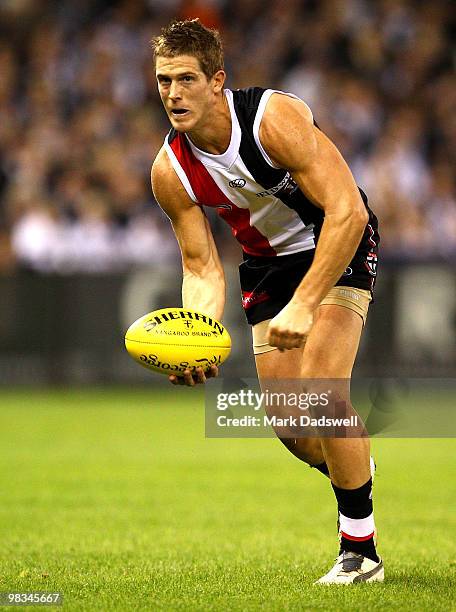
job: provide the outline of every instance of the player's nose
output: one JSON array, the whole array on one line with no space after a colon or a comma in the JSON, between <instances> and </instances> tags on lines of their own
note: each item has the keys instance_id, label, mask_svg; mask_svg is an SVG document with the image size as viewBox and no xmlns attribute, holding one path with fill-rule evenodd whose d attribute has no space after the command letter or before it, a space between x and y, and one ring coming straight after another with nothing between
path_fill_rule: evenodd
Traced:
<instances>
[{"instance_id":1,"label":"player's nose","mask_svg":"<svg viewBox=\"0 0 456 612\"><path fill-rule=\"evenodd\" d=\"M169 98L172 99L180 99L181 97L180 88L178 83L176 82L172 82L170 86L169 93Z\"/></svg>"}]
</instances>

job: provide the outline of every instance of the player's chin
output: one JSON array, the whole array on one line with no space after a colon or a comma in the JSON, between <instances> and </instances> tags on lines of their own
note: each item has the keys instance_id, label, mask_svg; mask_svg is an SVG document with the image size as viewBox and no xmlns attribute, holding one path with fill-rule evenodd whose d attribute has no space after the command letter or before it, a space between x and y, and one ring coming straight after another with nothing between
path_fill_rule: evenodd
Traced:
<instances>
[{"instance_id":1,"label":"player's chin","mask_svg":"<svg viewBox=\"0 0 456 612\"><path fill-rule=\"evenodd\" d=\"M183 115L175 115L172 113L169 114L169 116L172 126L176 131L181 132L186 132L190 130L194 127L195 121L192 113L188 112Z\"/></svg>"}]
</instances>

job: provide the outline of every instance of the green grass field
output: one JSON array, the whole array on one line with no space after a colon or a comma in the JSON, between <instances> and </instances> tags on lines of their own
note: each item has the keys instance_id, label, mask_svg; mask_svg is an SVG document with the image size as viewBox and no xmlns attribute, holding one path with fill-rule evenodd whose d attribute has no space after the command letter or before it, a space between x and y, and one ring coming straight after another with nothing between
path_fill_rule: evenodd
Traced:
<instances>
[{"instance_id":1,"label":"green grass field","mask_svg":"<svg viewBox=\"0 0 456 612\"><path fill-rule=\"evenodd\" d=\"M204 439L203 393L200 389L130 390L110 388L106 390L0 391L0 591L62 591L66 610L216 610L220 611L277 610L455 610L456 539L454 457L456 446L454 439L374 440L373 447L378 467L375 488L376 519L379 530L379 553L385 558L386 583L348 587L316 587L311 583L329 568L337 552L335 504L328 480L295 459L275 440Z\"/></svg>"}]
</instances>

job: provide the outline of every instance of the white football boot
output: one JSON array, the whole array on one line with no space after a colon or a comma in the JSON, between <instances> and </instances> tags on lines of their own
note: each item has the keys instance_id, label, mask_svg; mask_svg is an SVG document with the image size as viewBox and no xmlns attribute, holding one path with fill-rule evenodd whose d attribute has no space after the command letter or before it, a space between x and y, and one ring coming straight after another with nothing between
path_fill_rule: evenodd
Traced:
<instances>
[{"instance_id":1,"label":"white football boot","mask_svg":"<svg viewBox=\"0 0 456 612\"><path fill-rule=\"evenodd\" d=\"M342 585L367 582L384 582L384 571L382 559L376 562L358 553L344 551L339 555L333 568L325 575L313 584L335 584Z\"/></svg>"}]
</instances>

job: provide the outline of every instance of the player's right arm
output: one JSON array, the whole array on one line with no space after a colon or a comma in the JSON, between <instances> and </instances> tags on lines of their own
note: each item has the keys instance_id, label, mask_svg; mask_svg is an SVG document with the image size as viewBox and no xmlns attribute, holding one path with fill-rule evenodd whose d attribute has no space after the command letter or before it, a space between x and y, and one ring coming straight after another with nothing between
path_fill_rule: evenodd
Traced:
<instances>
[{"instance_id":1,"label":"player's right arm","mask_svg":"<svg viewBox=\"0 0 456 612\"><path fill-rule=\"evenodd\" d=\"M217 320L221 320L223 314L225 301L225 281L223 269L208 221L201 207L191 200L175 172L165 150L161 149L152 167L151 176L152 188L157 201L170 220L182 253L183 278L182 291L183 307L200 311L208 314Z\"/></svg>"},{"instance_id":2,"label":"player's right arm","mask_svg":"<svg viewBox=\"0 0 456 612\"><path fill-rule=\"evenodd\" d=\"M165 150L162 147L151 169L151 182L154 195L158 203L170 220L181 251L183 272L182 293L183 307L203 312L218 320L222 319L225 302L225 280L224 273L209 223L201 207L191 200L175 172ZM185 376L186 384L192 384L191 377ZM198 377L197 382L204 382L204 375ZM212 374L216 376L216 367Z\"/></svg>"}]
</instances>

